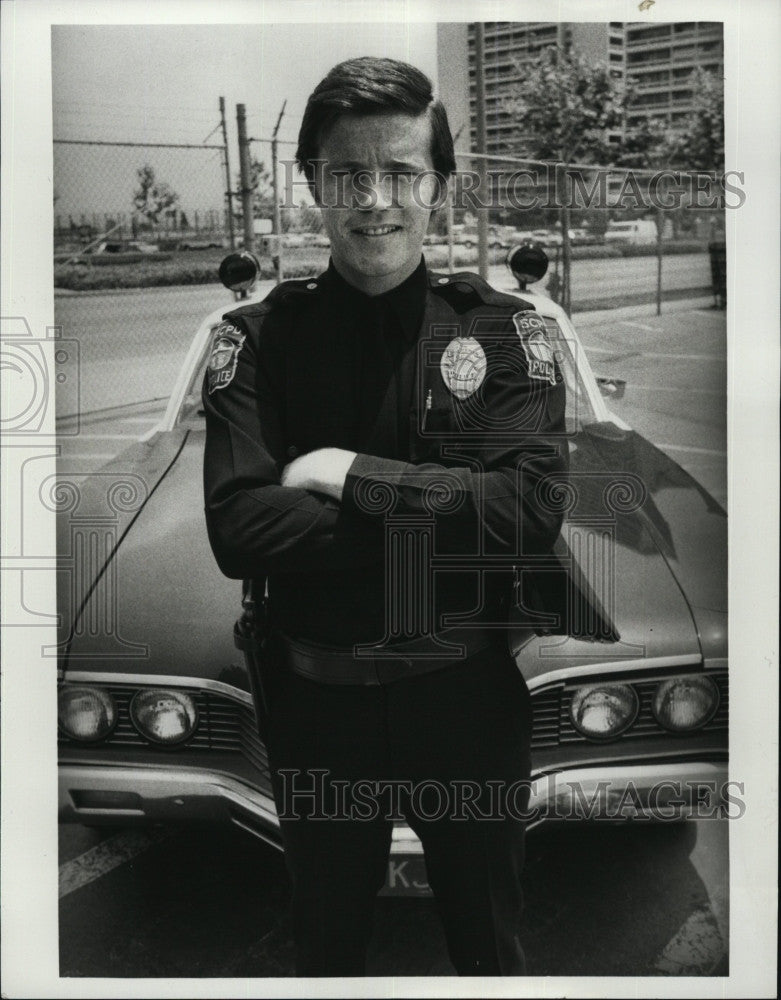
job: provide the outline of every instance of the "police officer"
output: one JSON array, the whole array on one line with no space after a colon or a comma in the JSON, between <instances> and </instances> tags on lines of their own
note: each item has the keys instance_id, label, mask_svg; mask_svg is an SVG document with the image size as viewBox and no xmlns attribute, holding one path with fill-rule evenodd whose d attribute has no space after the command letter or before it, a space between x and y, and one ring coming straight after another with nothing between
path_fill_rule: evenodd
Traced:
<instances>
[{"instance_id":1,"label":"police officer","mask_svg":"<svg viewBox=\"0 0 781 1000\"><path fill-rule=\"evenodd\" d=\"M426 76L409 65L388 59L360 58L337 65L308 98L296 156L318 203L332 249L328 270L317 278L282 283L262 302L228 312L216 335L203 391L206 415L205 498L209 538L223 573L267 585L276 666L269 693L268 752L292 888L292 919L297 975L364 975L374 898L384 881L394 817L404 817L420 839L453 964L460 974L520 975L525 969L519 934L524 827L516 811L497 807L496 789L516 787L530 774L530 698L507 644L506 619L514 563L550 550L560 530L560 514L545 503L545 482L565 473L564 388L540 318L520 299L497 293L474 274L434 275L420 253L432 209L456 163L447 117Z\"/></svg>"}]
</instances>

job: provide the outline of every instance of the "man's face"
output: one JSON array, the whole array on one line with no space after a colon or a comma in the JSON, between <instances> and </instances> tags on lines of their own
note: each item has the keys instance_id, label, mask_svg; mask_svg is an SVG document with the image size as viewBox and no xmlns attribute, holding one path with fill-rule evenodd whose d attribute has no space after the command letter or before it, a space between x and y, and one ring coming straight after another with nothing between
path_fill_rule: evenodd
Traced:
<instances>
[{"instance_id":1,"label":"man's face","mask_svg":"<svg viewBox=\"0 0 781 1000\"><path fill-rule=\"evenodd\" d=\"M320 144L319 158L324 160L316 189L325 229L330 239L333 263L341 275L352 284L368 294L380 294L400 284L419 264L422 246L431 213L430 203L437 195L437 184L434 176L420 177L433 169L431 154L431 125L427 114L384 113L364 116L344 116L338 119Z\"/></svg>"}]
</instances>

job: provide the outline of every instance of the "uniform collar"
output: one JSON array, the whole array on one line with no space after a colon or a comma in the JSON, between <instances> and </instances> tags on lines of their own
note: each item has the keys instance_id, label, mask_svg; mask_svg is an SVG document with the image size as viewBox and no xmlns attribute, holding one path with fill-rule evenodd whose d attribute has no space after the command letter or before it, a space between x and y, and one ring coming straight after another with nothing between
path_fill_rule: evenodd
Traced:
<instances>
[{"instance_id":1,"label":"uniform collar","mask_svg":"<svg viewBox=\"0 0 781 1000\"><path fill-rule=\"evenodd\" d=\"M414 272L400 284L380 295L370 296L354 287L342 277L330 260L325 276L328 284L336 296L353 308L359 308L370 305L391 310L398 321L405 340L412 341L417 338L423 317L427 290L427 269L423 256Z\"/></svg>"}]
</instances>

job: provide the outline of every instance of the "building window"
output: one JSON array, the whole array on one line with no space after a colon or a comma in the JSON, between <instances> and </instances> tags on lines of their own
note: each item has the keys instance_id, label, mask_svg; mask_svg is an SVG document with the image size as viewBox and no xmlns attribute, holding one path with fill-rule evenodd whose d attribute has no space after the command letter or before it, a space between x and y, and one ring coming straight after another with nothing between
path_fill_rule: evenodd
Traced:
<instances>
[{"instance_id":1,"label":"building window","mask_svg":"<svg viewBox=\"0 0 781 1000\"><path fill-rule=\"evenodd\" d=\"M668 47L646 52L627 52L627 63L631 65L637 65L645 63L666 62L670 60L671 51Z\"/></svg>"},{"instance_id":2,"label":"building window","mask_svg":"<svg viewBox=\"0 0 781 1000\"><path fill-rule=\"evenodd\" d=\"M649 27L644 27L635 30L631 30L627 33L627 37L630 44L636 42L643 42L659 38L666 38L670 37L670 30L671 26L668 24Z\"/></svg>"}]
</instances>

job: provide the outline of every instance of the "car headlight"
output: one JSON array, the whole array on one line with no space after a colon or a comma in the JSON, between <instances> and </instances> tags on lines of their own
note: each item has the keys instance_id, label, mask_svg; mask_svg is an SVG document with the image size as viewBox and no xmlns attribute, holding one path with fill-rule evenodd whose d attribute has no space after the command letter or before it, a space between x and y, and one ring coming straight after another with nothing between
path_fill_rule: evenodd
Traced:
<instances>
[{"instance_id":1,"label":"car headlight","mask_svg":"<svg viewBox=\"0 0 781 1000\"><path fill-rule=\"evenodd\" d=\"M196 728L198 721L197 709L193 698L187 693L169 689L147 689L138 692L133 698L129 708L131 720L141 735L153 742L161 744L177 744L189 738Z\"/></svg>"},{"instance_id":2,"label":"car headlight","mask_svg":"<svg viewBox=\"0 0 781 1000\"><path fill-rule=\"evenodd\" d=\"M581 687L576 690L571 701L570 712L571 721L577 730L587 737L594 739L603 739L615 737L626 730L635 721L639 708L639 699L633 687L623 684L602 684Z\"/></svg>"},{"instance_id":3,"label":"car headlight","mask_svg":"<svg viewBox=\"0 0 781 1000\"><path fill-rule=\"evenodd\" d=\"M687 732L701 727L711 719L715 713L719 702L719 694L717 686L711 678L703 675L690 675L666 680L658 685L653 699L652 708L654 716L663 727L674 732Z\"/></svg>"},{"instance_id":4,"label":"car headlight","mask_svg":"<svg viewBox=\"0 0 781 1000\"><path fill-rule=\"evenodd\" d=\"M58 723L62 732L71 739L86 742L93 742L103 739L113 731L117 720L117 709L113 698L106 690L97 687L66 684L60 687L58 694Z\"/></svg>"}]
</instances>

